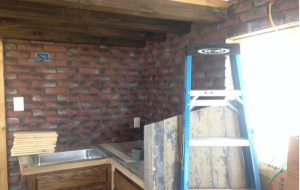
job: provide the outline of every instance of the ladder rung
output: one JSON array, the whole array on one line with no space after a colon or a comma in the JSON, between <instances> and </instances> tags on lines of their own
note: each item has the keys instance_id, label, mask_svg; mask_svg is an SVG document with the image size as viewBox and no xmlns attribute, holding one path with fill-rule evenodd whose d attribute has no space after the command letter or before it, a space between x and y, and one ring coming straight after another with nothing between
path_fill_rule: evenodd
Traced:
<instances>
[{"instance_id":1,"label":"ladder rung","mask_svg":"<svg viewBox=\"0 0 300 190\"><path fill-rule=\"evenodd\" d=\"M223 146L221 147L228 146L249 146L249 142L247 138L239 138L215 137L204 137L200 138L190 138L189 145L190 146Z\"/></svg>"},{"instance_id":2,"label":"ladder rung","mask_svg":"<svg viewBox=\"0 0 300 190\"><path fill-rule=\"evenodd\" d=\"M228 101L224 100L197 100L195 104L195 106L226 106L228 105Z\"/></svg>"},{"instance_id":3,"label":"ladder rung","mask_svg":"<svg viewBox=\"0 0 300 190\"><path fill-rule=\"evenodd\" d=\"M191 190L256 190L254 189L188 189Z\"/></svg>"},{"instance_id":4,"label":"ladder rung","mask_svg":"<svg viewBox=\"0 0 300 190\"><path fill-rule=\"evenodd\" d=\"M190 96L242 96L240 90L191 90Z\"/></svg>"}]
</instances>

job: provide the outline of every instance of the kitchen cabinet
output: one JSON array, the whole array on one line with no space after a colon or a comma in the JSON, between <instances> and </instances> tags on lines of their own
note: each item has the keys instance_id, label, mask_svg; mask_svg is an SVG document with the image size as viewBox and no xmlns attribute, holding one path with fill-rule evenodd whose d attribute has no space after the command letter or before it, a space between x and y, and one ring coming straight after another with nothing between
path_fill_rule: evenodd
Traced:
<instances>
[{"instance_id":1,"label":"kitchen cabinet","mask_svg":"<svg viewBox=\"0 0 300 190\"><path fill-rule=\"evenodd\" d=\"M96 166L73 169L46 173L31 175L28 176L27 185L29 190L73 190L77 189L92 190L96 189L99 190L111 190L111 164L106 164L104 165Z\"/></svg>"},{"instance_id":2,"label":"kitchen cabinet","mask_svg":"<svg viewBox=\"0 0 300 190\"><path fill-rule=\"evenodd\" d=\"M135 183L131 180L128 178L118 170L116 169L114 172L114 189L117 190L143 190L143 188L142 188Z\"/></svg>"}]
</instances>

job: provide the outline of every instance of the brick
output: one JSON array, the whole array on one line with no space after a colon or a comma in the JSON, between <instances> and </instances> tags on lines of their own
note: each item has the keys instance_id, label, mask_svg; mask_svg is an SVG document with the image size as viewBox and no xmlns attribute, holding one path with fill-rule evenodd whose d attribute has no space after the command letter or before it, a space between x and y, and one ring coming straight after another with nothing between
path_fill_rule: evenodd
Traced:
<instances>
[{"instance_id":1,"label":"brick","mask_svg":"<svg viewBox=\"0 0 300 190\"><path fill-rule=\"evenodd\" d=\"M137 111L139 109L138 106L122 106L120 110L121 111L129 111L129 112L133 111Z\"/></svg>"},{"instance_id":2,"label":"brick","mask_svg":"<svg viewBox=\"0 0 300 190\"><path fill-rule=\"evenodd\" d=\"M104 74L114 74L118 75L119 73L119 69L102 69L101 73Z\"/></svg>"},{"instance_id":3,"label":"brick","mask_svg":"<svg viewBox=\"0 0 300 190\"><path fill-rule=\"evenodd\" d=\"M103 132L102 135L104 137L115 137L120 136L120 132L118 131L111 131L107 132Z\"/></svg>"},{"instance_id":4,"label":"brick","mask_svg":"<svg viewBox=\"0 0 300 190\"><path fill-rule=\"evenodd\" d=\"M45 107L45 106L44 102L29 102L31 103L25 102L24 104L24 108L27 109L43 108Z\"/></svg>"},{"instance_id":5,"label":"brick","mask_svg":"<svg viewBox=\"0 0 300 190\"><path fill-rule=\"evenodd\" d=\"M91 78L91 80L98 80L107 81L111 79L109 75L92 75Z\"/></svg>"},{"instance_id":6,"label":"brick","mask_svg":"<svg viewBox=\"0 0 300 190\"><path fill-rule=\"evenodd\" d=\"M28 81L13 80L6 80L5 82L5 86L10 87L23 87L30 86L30 82Z\"/></svg>"},{"instance_id":7,"label":"brick","mask_svg":"<svg viewBox=\"0 0 300 190\"><path fill-rule=\"evenodd\" d=\"M60 67L67 66L66 61L64 60L44 60L45 67L46 66L59 66Z\"/></svg>"},{"instance_id":8,"label":"brick","mask_svg":"<svg viewBox=\"0 0 300 190\"><path fill-rule=\"evenodd\" d=\"M106 68L110 67L110 63L106 63L105 61L105 63L101 62L91 62L90 65L90 67L102 68Z\"/></svg>"},{"instance_id":9,"label":"brick","mask_svg":"<svg viewBox=\"0 0 300 190\"><path fill-rule=\"evenodd\" d=\"M80 141L70 141L69 144L70 147L80 146L84 146L91 145L91 141L89 140L82 140Z\"/></svg>"},{"instance_id":10,"label":"brick","mask_svg":"<svg viewBox=\"0 0 300 190\"><path fill-rule=\"evenodd\" d=\"M111 63L110 67L111 65L111 68L129 68L129 64L125 63Z\"/></svg>"},{"instance_id":11,"label":"brick","mask_svg":"<svg viewBox=\"0 0 300 190\"><path fill-rule=\"evenodd\" d=\"M101 111L104 112L115 112L119 111L119 107L117 106L104 106L100 107Z\"/></svg>"},{"instance_id":12,"label":"brick","mask_svg":"<svg viewBox=\"0 0 300 190\"><path fill-rule=\"evenodd\" d=\"M272 13L280 12L286 10L292 9L294 8L298 8L299 11L299 1L297 0L286 0L284 1L276 1L272 6Z\"/></svg>"},{"instance_id":13,"label":"brick","mask_svg":"<svg viewBox=\"0 0 300 190\"><path fill-rule=\"evenodd\" d=\"M93 68L80 68L79 71L81 73L96 74L100 73L99 72L99 69Z\"/></svg>"},{"instance_id":14,"label":"brick","mask_svg":"<svg viewBox=\"0 0 300 190\"><path fill-rule=\"evenodd\" d=\"M147 69L147 74L150 75L157 74L158 70L156 69Z\"/></svg>"},{"instance_id":15,"label":"brick","mask_svg":"<svg viewBox=\"0 0 300 190\"><path fill-rule=\"evenodd\" d=\"M222 31L218 31L210 33L207 35L207 41L209 42L218 40L222 39L226 39L227 38L227 34L226 30L220 30Z\"/></svg>"},{"instance_id":16,"label":"brick","mask_svg":"<svg viewBox=\"0 0 300 190\"><path fill-rule=\"evenodd\" d=\"M65 141L76 140L81 139L81 138L80 134L72 134L70 135L59 135L58 140L59 141Z\"/></svg>"},{"instance_id":17,"label":"brick","mask_svg":"<svg viewBox=\"0 0 300 190\"><path fill-rule=\"evenodd\" d=\"M112 52L108 49L96 48L91 48L90 51L91 54L100 55L110 55L111 53ZM111 50L114 51L118 51L116 50Z\"/></svg>"},{"instance_id":18,"label":"brick","mask_svg":"<svg viewBox=\"0 0 300 190\"><path fill-rule=\"evenodd\" d=\"M44 123L42 124L37 124L35 125L35 129L39 129L37 130L44 129L56 129L57 128L57 124L55 123Z\"/></svg>"},{"instance_id":19,"label":"brick","mask_svg":"<svg viewBox=\"0 0 300 190\"><path fill-rule=\"evenodd\" d=\"M72 47L67 49L67 54L70 54L68 55L73 54L89 54L90 50L89 52L89 48L85 47L79 47L81 48L76 47Z\"/></svg>"},{"instance_id":20,"label":"brick","mask_svg":"<svg viewBox=\"0 0 300 190\"><path fill-rule=\"evenodd\" d=\"M18 94L18 89L16 88L5 88L5 94Z\"/></svg>"},{"instance_id":21,"label":"brick","mask_svg":"<svg viewBox=\"0 0 300 190\"><path fill-rule=\"evenodd\" d=\"M112 114L112 118L119 118L130 117L130 113L128 112L117 112Z\"/></svg>"},{"instance_id":22,"label":"brick","mask_svg":"<svg viewBox=\"0 0 300 190\"><path fill-rule=\"evenodd\" d=\"M101 82L101 86L106 87L114 87L118 86L118 82L116 81L104 81L106 82Z\"/></svg>"},{"instance_id":23,"label":"brick","mask_svg":"<svg viewBox=\"0 0 300 190\"><path fill-rule=\"evenodd\" d=\"M4 56L9 57L21 58L25 58L29 57L29 52L15 51L5 51L4 54Z\"/></svg>"},{"instance_id":24,"label":"brick","mask_svg":"<svg viewBox=\"0 0 300 190\"><path fill-rule=\"evenodd\" d=\"M48 45L44 45L43 48L44 51L49 51L52 52L50 51L55 52L66 52L66 47L62 46Z\"/></svg>"},{"instance_id":25,"label":"brick","mask_svg":"<svg viewBox=\"0 0 300 190\"><path fill-rule=\"evenodd\" d=\"M5 73L4 75L4 79L13 80L13 79L17 79L17 75L15 74L9 73Z\"/></svg>"},{"instance_id":26,"label":"brick","mask_svg":"<svg viewBox=\"0 0 300 190\"><path fill-rule=\"evenodd\" d=\"M112 99L111 104L115 106L118 105L128 105L129 103L129 101L127 100L113 100Z\"/></svg>"},{"instance_id":27,"label":"brick","mask_svg":"<svg viewBox=\"0 0 300 190\"><path fill-rule=\"evenodd\" d=\"M70 100L75 100L79 99L79 95L75 94L67 94L65 95L57 95L57 100L61 101Z\"/></svg>"},{"instance_id":28,"label":"brick","mask_svg":"<svg viewBox=\"0 0 300 190\"><path fill-rule=\"evenodd\" d=\"M120 81L119 84L119 86L124 87L129 87L138 86L138 83L134 81L133 82L131 81Z\"/></svg>"},{"instance_id":29,"label":"brick","mask_svg":"<svg viewBox=\"0 0 300 190\"><path fill-rule=\"evenodd\" d=\"M6 116L9 117L13 117L24 116L28 116L32 115L31 111L25 111L19 112L21 111L15 111L9 110L7 111L6 112Z\"/></svg>"},{"instance_id":30,"label":"brick","mask_svg":"<svg viewBox=\"0 0 300 190\"><path fill-rule=\"evenodd\" d=\"M43 61L42 60L34 59L18 59L18 65L28 65L32 66L43 65Z\"/></svg>"},{"instance_id":31,"label":"brick","mask_svg":"<svg viewBox=\"0 0 300 190\"><path fill-rule=\"evenodd\" d=\"M285 21L283 22L288 23L298 21L299 21L299 8L298 8L284 12L284 17Z\"/></svg>"},{"instance_id":32,"label":"brick","mask_svg":"<svg viewBox=\"0 0 300 190\"><path fill-rule=\"evenodd\" d=\"M30 72L30 67L22 66L6 66L5 68L6 72Z\"/></svg>"},{"instance_id":33,"label":"brick","mask_svg":"<svg viewBox=\"0 0 300 190\"><path fill-rule=\"evenodd\" d=\"M67 64L68 67L89 67L90 65L90 63L89 62L79 61L68 61Z\"/></svg>"},{"instance_id":34,"label":"brick","mask_svg":"<svg viewBox=\"0 0 300 190\"><path fill-rule=\"evenodd\" d=\"M57 110L55 109L35 109L34 108L33 113L34 116L47 115L56 115L57 114Z\"/></svg>"},{"instance_id":35,"label":"brick","mask_svg":"<svg viewBox=\"0 0 300 190\"><path fill-rule=\"evenodd\" d=\"M92 117L92 119L106 119L111 118L111 114L109 113L96 113L98 114L93 114Z\"/></svg>"},{"instance_id":36,"label":"brick","mask_svg":"<svg viewBox=\"0 0 300 190\"><path fill-rule=\"evenodd\" d=\"M46 119L48 121L65 121L69 119L69 116L67 115L63 115L57 116L58 115L54 116L47 116Z\"/></svg>"},{"instance_id":37,"label":"brick","mask_svg":"<svg viewBox=\"0 0 300 190\"><path fill-rule=\"evenodd\" d=\"M91 102L85 101L71 101L70 104L71 107L87 107L91 106Z\"/></svg>"},{"instance_id":38,"label":"brick","mask_svg":"<svg viewBox=\"0 0 300 190\"><path fill-rule=\"evenodd\" d=\"M96 107L91 107L87 108L81 108L80 111L82 113L95 113L100 112L100 108Z\"/></svg>"},{"instance_id":39,"label":"brick","mask_svg":"<svg viewBox=\"0 0 300 190\"><path fill-rule=\"evenodd\" d=\"M47 119L43 116L37 116L33 117L24 117L20 119L20 122L23 123L39 123L47 121L45 120Z\"/></svg>"},{"instance_id":40,"label":"brick","mask_svg":"<svg viewBox=\"0 0 300 190\"><path fill-rule=\"evenodd\" d=\"M45 91L41 88L20 88L19 90L20 94L43 94L44 92Z\"/></svg>"},{"instance_id":41,"label":"brick","mask_svg":"<svg viewBox=\"0 0 300 190\"><path fill-rule=\"evenodd\" d=\"M160 68L158 69L158 73L168 73L168 68L166 67L162 68Z\"/></svg>"},{"instance_id":42,"label":"brick","mask_svg":"<svg viewBox=\"0 0 300 190\"><path fill-rule=\"evenodd\" d=\"M18 182L20 179L20 177L18 176L11 176L13 177L8 177L8 183L10 184Z\"/></svg>"},{"instance_id":43,"label":"brick","mask_svg":"<svg viewBox=\"0 0 300 190\"><path fill-rule=\"evenodd\" d=\"M205 77L225 77L225 70L223 69L217 69L219 70L213 69L215 70L211 70L205 71Z\"/></svg>"},{"instance_id":44,"label":"brick","mask_svg":"<svg viewBox=\"0 0 300 190\"><path fill-rule=\"evenodd\" d=\"M212 86L212 79L210 78L205 78L203 79L197 79L196 82L196 86Z\"/></svg>"},{"instance_id":45,"label":"brick","mask_svg":"<svg viewBox=\"0 0 300 190\"><path fill-rule=\"evenodd\" d=\"M90 75L75 74L71 74L70 76L69 74L69 79L72 80L90 80ZM97 80L95 79L91 78L93 79L91 80Z\"/></svg>"},{"instance_id":46,"label":"brick","mask_svg":"<svg viewBox=\"0 0 300 190\"><path fill-rule=\"evenodd\" d=\"M58 109L58 114L63 114L61 115L68 114L75 114L79 113L79 109L75 108L65 108L61 109Z\"/></svg>"},{"instance_id":47,"label":"brick","mask_svg":"<svg viewBox=\"0 0 300 190\"><path fill-rule=\"evenodd\" d=\"M68 142L57 142L56 144L56 148L67 148L68 146Z\"/></svg>"},{"instance_id":48,"label":"brick","mask_svg":"<svg viewBox=\"0 0 300 190\"><path fill-rule=\"evenodd\" d=\"M103 88L95 87L91 87L90 90L91 93L111 93L111 88Z\"/></svg>"},{"instance_id":49,"label":"brick","mask_svg":"<svg viewBox=\"0 0 300 190\"><path fill-rule=\"evenodd\" d=\"M92 105L95 106L103 106L108 105L111 103L107 100L95 100L97 101L92 101Z\"/></svg>"},{"instance_id":50,"label":"brick","mask_svg":"<svg viewBox=\"0 0 300 190\"><path fill-rule=\"evenodd\" d=\"M17 47L16 46L14 43L5 43L4 45L4 49L7 50L16 50Z\"/></svg>"},{"instance_id":51,"label":"brick","mask_svg":"<svg viewBox=\"0 0 300 190\"><path fill-rule=\"evenodd\" d=\"M60 86L73 87L79 86L79 83L76 81L57 81L57 86Z\"/></svg>"},{"instance_id":52,"label":"brick","mask_svg":"<svg viewBox=\"0 0 300 190\"><path fill-rule=\"evenodd\" d=\"M130 100L130 105L134 105L145 104L145 101L141 100Z\"/></svg>"},{"instance_id":53,"label":"brick","mask_svg":"<svg viewBox=\"0 0 300 190\"><path fill-rule=\"evenodd\" d=\"M79 60L90 61L99 61L99 56L91 55L80 55L79 58ZM100 60L101 62L101 57Z\"/></svg>"},{"instance_id":54,"label":"brick","mask_svg":"<svg viewBox=\"0 0 300 190\"><path fill-rule=\"evenodd\" d=\"M235 27L228 30L227 32L227 36L230 37L236 36L250 32L252 32L252 25L250 24L251 25L247 24L242 24L240 25Z\"/></svg>"},{"instance_id":55,"label":"brick","mask_svg":"<svg viewBox=\"0 0 300 190\"><path fill-rule=\"evenodd\" d=\"M38 51L42 50L42 46L37 44L18 44L17 47L18 50L23 50L34 51Z\"/></svg>"},{"instance_id":56,"label":"brick","mask_svg":"<svg viewBox=\"0 0 300 190\"><path fill-rule=\"evenodd\" d=\"M65 128L74 127L78 127L80 123L79 121L69 121L67 122L60 122L57 124L58 128Z\"/></svg>"},{"instance_id":57,"label":"brick","mask_svg":"<svg viewBox=\"0 0 300 190\"><path fill-rule=\"evenodd\" d=\"M121 69L120 72L120 74L137 75L140 75L144 72L142 70L130 69Z\"/></svg>"},{"instance_id":58,"label":"brick","mask_svg":"<svg viewBox=\"0 0 300 190\"><path fill-rule=\"evenodd\" d=\"M56 86L56 82L50 81L32 81L32 86L37 87L55 87Z\"/></svg>"},{"instance_id":59,"label":"brick","mask_svg":"<svg viewBox=\"0 0 300 190\"><path fill-rule=\"evenodd\" d=\"M70 88L69 91L71 93L88 93L89 92L89 88L85 88L73 87L75 88Z\"/></svg>"},{"instance_id":60,"label":"brick","mask_svg":"<svg viewBox=\"0 0 300 190\"><path fill-rule=\"evenodd\" d=\"M101 99L117 99L121 96L118 94L103 94L102 96L101 94Z\"/></svg>"},{"instance_id":61,"label":"brick","mask_svg":"<svg viewBox=\"0 0 300 190\"><path fill-rule=\"evenodd\" d=\"M95 139L92 139L91 143L94 145L102 144L107 143L111 143L111 138L99 138Z\"/></svg>"},{"instance_id":62,"label":"brick","mask_svg":"<svg viewBox=\"0 0 300 190\"><path fill-rule=\"evenodd\" d=\"M14 131L12 132L21 131L28 131L32 129L31 125L29 124L21 124L19 125L9 125L8 127L8 131Z\"/></svg>"},{"instance_id":63,"label":"brick","mask_svg":"<svg viewBox=\"0 0 300 190\"><path fill-rule=\"evenodd\" d=\"M45 91L45 93L52 93L56 94L61 93L66 93L67 92L67 88L46 88Z\"/></svg>"},{"instance_id":64,"label":"brick","mask_svg":"<svg viewBox=\"0 0 300 190\"><path fill-rule=\"evenodd\" d=\"M56 96L54 95L34 95L33 97L33 101L56 101Z\"/></svg>"},{"instance_id":65,"label":"brick","mask_svg":"<svg viewBox=\"0 0 300 190\"><path fill-rule=\"evenodd\" d=\"M78 73L79 69L78 71L78 68L64 67L58 67L57 70L58 73Z\"/></svg>"},{"instance_id":66,"label":"brick","mask_svg":"<svg viewBox=\"0 0 300 190\"><path fill-rule=\"evenodd\" d=\"M34 80L39 80L43 79L43 74L31 74L21 73L17 76L19 76L19 79L24 79L27 80L25 79Z\"/></svg>"},{"instance_id":67,"label":"brick","mask_svg":"<svg viewBox=\"0 0 300 190\"><path fill-rule=\"evenodd\" d=\"M67 107L68 106L68 102L66 101L63 102L61 101L59 102L46 102L46 107L52 108L59 107Z\"/></svg>"},{"instance_id":68,"label":"brick","mask_svg":"<svg viewBox=\"0 0 300 190\"><path fill-rule=\"evenodd\" d=\"M168 82L166 81L159 81L157 85L160 87L166 87L168 84Z\"/></svg>"},{"instance_id":69,"label":"brick","mask_svg":"<svg viewBox=\"0 0 300 190\"><path fill-rule=\"evenodd\" d=\"M112 75L111 78L111 80L122 81L127 80L127 76L125 75Z\"/></svg>"},{"instance_id":70,"label":"brick","mask_svg":"<svg viewBox=\"0 0 300 190\"><path fill-rule=\"evenodd\" d=\"M33 72L38 73L56 73L56 69L53 67L33 67L32 70L33 68Z\"/></svg>"},{"instance_id":71,"label":"brick","mask_svg":"<svg viewBox=\"0 0 300 190\"><path fill-rule=\"evenodd\" d=\"M83 94L85 95L80 95L80 99L89 99L94 100L95 99L99 99L99 95L97 94Z\"/></svg>"},{"instance_id":72,"label":"brick","mask_svg":"<svg viewBox=\"0 0 300 190\"><path fill-rule=\"evenodd\" d=\"M96 126L100 124L100 120L86 120L88 121L83 121L82 124L82 126Z\"/></svg>"},{"instance_id":73,"label":"brick","mask_svg":"<svg viewBox=\"0 0 300 190\"><path fill-rule=\"evenodd\" d=\"M267 7L263 6L265 7L260 7L252 10L248 12L241 14L240 17L241 22L245 22L256 19L263 17L266 17L268 15L267 12Z\"/></svg>"},{"instance_id":74,"label":"brick","mask_svg":"<svg viewBox=\"0 0 300 190\"><path fill-rule=\"evenodd\" d=\"M227 28L231 26L236 26L239 22L239 17L237 16L233 17L229 17L225 23L219 24L217 25L217 29L219 30L225 28Z\"/></svg>"},{"instance_id":75,"label":"brick","mask_svg":"<svg viewBox=\"0 0 300 190\"><path fill-rule=\"evenodd\" d=\"M71 129L71 133L77 133L88 132L92 132L92 131L91 127L80 127L78 128L73 128Z\"/></svg>"},{"instance_id":76,"label":"brick","mask_svg":"<svg viewBox=\"0 0 300 190\"><path fill-rule=\"evenodd\" d=\"M214 79L213 80L213 86L217 87L221 87L225 86L225 78L216 78Z\"/></svg>"},{"instance_id":77,"label":"brick","mask_svg":"<svg viewBox=\"0 0 300 190\"><path fill-rule=\"evenodd\" d=\"M63 53L56 53L56 58L59 59L74 60L78 58L78 55L70 55Z\"/></svg>"},{"instance_id":78,"label":"brick","mask_svg":"<svg viewBox=\"0 0 300 190\"><path fill-rule=\"evenodd\" d=\"M272 26L268 17L260 19L254 21L253 23L252 21L252 30L255 31L266 28L272 27ZM282 14L273 14L272 17L273 21L275 25L280 25L284 23L284 15Z\"/></svg>"},{"instance_id":79,"label":"brick","mask_svg":"<svg viewBox=\"0 0 300 190\"><path fill-rule=\"evenodd\" d=\"M95 132L108 131L112 130L111 129L111 127L107 125L99 125L101 126L97 126L95 129Z\"/></svg>"},{"instance_id":80,"label":"brick","mask_svg":"<svg viewBox=\"0 0 300 190\"><path fill-rule=\"evenodd\" d=\"M79 83L81 84L79 85L84 86L99 86L99 82L97 81L83 81Z\"/></svg>"},{"instance_id":81,"label":"brick","mask_svg":"<svg viewBox=\"0 0 300 190\"><path fill-rule=\"evenodd\" d=\"M238 4L230 6L228 10L228 14L231 15L232 15L248 11L252 9L253 7L253 0L249 0L242 2Z\"/></svg>"}]
</instances>

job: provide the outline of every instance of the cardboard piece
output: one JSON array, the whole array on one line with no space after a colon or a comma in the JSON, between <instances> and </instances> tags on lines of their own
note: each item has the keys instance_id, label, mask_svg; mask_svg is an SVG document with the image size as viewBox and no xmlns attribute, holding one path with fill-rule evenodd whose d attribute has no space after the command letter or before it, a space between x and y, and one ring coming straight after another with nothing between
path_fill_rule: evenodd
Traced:
<instances>
[{"instance_id":1,"label":"cardboard piece","mask_svg":"<svg viewBox=\"0 0 300 190\"><path fill-rule=\"evenodd\" d=\"M287 162L287 174L286 179L287 189L290 190L298 190L299 188L299 138L294 136L290 136L289 141L288 155Z\"/></svg>"}]
</instances>

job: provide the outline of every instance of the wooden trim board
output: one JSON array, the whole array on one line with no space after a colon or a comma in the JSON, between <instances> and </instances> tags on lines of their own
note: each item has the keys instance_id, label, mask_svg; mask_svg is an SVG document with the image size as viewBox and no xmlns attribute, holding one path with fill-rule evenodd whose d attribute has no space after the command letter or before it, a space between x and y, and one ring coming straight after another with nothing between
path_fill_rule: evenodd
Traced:
<instances>
[{"instance_id":1,"label":"wooden trim board","mask_svg":"<svg viewBox=\"0 0 300 190\"><path fill-rule=\"evenodd\" d=\"M191 4L207 6L214 7L218 7L227 8L229 7L229 3L228 1L214 0L170 0L172 1L176 1L178 2Z\"/></svg>"},{"instance_id":2,"label":"wooden trim board","mask_svg":"<svg viewBox=\"0 0 300 190\"><path fill-rule=\"evenodd\" d=\"M3 55L3 46L2 39L0 39L0 189L3 190L8 190L8 178L7 173L8 175L7 168L7 158L6 139L6 130L5 111L5 98L4 79L4 74Z\"/></svg>"}]
</instances>

